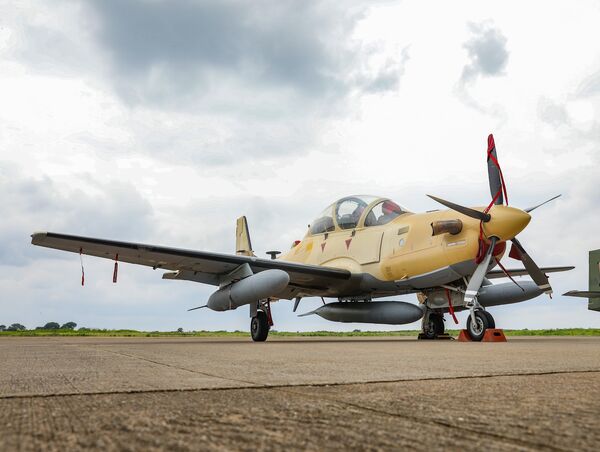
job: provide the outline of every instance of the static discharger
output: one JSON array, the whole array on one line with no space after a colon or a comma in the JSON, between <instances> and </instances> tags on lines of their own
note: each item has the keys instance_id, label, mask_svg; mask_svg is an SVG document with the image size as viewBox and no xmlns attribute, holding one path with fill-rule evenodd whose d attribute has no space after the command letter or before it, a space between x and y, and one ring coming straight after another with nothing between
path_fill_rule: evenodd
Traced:
<instances>
[{"instance_id":1,"label":"static discharger","mask_svg":"<svg viewBox=\"0 0 600 452\"><path fill-rule=\"evenodd\" d=\"M117 283L118 271L118 252L115 257L115 260L113 274L113 283Z\"/></svg>"},{"instance_id":2,"label":"static discharger","mask_svg":"<svg viewBox=\"0 0 600 452\"><path fill-rule=\"evenodd\" d=\"M84 269L82 257L82 248L80 248L79 253L80 257L81 271L81 285L84 286L85 280Z\"/></svg>"}]
</instances>

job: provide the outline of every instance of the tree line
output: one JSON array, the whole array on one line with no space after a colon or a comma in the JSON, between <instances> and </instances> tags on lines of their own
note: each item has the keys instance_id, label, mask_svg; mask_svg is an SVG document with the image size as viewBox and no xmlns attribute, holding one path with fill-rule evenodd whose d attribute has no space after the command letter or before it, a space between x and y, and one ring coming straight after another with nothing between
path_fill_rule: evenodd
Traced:
<instances>
[{"instance_id":1,"label":"tree line","mask_svg":"<svg viewBox=\"0 0 600 452\"><path fill-rule=\"evenodd\" d=\"M74 322L67 322L62 325L56 322L47 322L44 326L40 326L35 328L37 330L52 330L61 329L74 330L78 325ZM14 323L8 326L0 324L0 331L23 331L27 329L25 326L19 323Z\"/></svg>"}]
</instances>

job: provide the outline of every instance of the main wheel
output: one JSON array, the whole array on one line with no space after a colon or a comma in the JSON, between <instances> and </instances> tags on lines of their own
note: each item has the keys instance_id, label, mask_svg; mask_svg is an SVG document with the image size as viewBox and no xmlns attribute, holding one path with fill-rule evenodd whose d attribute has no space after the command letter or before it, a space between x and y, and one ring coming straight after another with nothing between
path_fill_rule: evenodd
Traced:
<instances>
[{"instance_id":1,"label":"main wheel","mask_svg":"<svg viewBox=\"0 0 600 452\"><path fill-rule=\"evenodd\" d=\"M443 315L431 313L428 318L428 320L424 334L427 339L434 339L438 336L444 334L445 326L444 327Z\"/></svg>"},{"instance_id":2,"label":"main wheel","mask_svg":"<svg viewBox=\"0 0 600 452\"><path fill-rule=\"evenodd\" d=\"M251 336L253 340L257 342L261 342L266 340L270 329L266 313L262 310L258 310L256 316L252 318L251 323Z\"/></svg>"},{"instance_id":3,"label":"main wheel","mask_svg":"<svg viewBox=\"0 0 600 452\"><path fill-rule=\"evenodd\" d=\"M491 328L490 324L493 323L493 319L486 311L478 310L474 312L475 320L473 323L471 315L468 317L466 326L470 336L473 341L480 341L483 339L486 329Z\"/></svg>"}]
</instances>

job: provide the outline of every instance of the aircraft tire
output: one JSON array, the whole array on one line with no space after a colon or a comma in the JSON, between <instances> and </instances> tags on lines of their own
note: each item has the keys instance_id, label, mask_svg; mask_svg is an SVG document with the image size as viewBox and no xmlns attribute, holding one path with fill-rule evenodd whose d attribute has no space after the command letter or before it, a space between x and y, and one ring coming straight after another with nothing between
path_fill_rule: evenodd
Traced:
<instances>
[{"instance_id":1,"label":"aircraft tire","mask_svg":"<svg viewBox=\"0 0 600 452\"><path fill-rule=\"evenodd\" d=\"M486 316L488 319L488 328L494 329L495 327L495 321L492 315L487 311L482 311Z\"/></svg>"},{"instance_id":2,"label":"aircraft tire","mask_svg":"<svg viewBox=\"0 0 600 452\"><path fill-rule=\"evenodd\" d=\"M444 334L445 328L443 319L443 315L439 314L433 313L429 314L427 331L424 331L425 337L428 339L434 339L438 336Z\"/></svg>"},{"instance_id":3,"label":"aircraft tire","mask_svg":"<svg viewBox=\"0 0 600 452\"><path fill-rule=\"evenodd\" d=\"M266 340L270 329L266 313L262 310L258 310L256 316L252 318L251 323L251 336L254 342L262 342Z\"/></svg>"},{"instance_id":4,"label":"aircraft tire","mask_svg":"<svg viewBox=\"0 0 600 452\"><path fill-rule=\"evenodd\" d=\"M473 341L480 341L483 339L486 329L490 328L490 324L488 315L489 314L482 310L478 310L474 313L476 321L474 325L471 319L471 315L468 316L466 325L469 335Z\"/></svg>"}]
</instances>

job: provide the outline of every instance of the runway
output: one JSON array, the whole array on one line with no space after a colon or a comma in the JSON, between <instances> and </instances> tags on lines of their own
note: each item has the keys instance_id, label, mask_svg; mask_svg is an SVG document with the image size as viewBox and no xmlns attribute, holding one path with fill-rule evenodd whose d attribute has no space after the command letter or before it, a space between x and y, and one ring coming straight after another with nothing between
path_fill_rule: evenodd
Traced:
<instances>
[{"instance_id":1,"label":"runway","mask_svg":"<svg viewBox=\"0 0 600 452\"><path fill-rule=\"evenodd\" d=\"M120 450L159 449L190 450L323 449L356 448L362 450L410 448L420 450L445 447L470 450L485 448L500 450L597 450L600 438L597 422L600 416L600 338L510 338L508 343L419 342L412 338L272 338L259 345L247 339L165 338L31 338L1 337L0 342L0 449L9 450L88 448Z\"/></svg>"}]
</instances>

